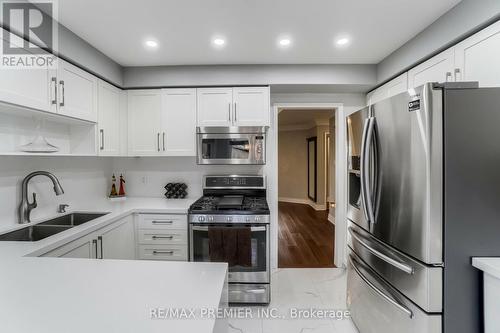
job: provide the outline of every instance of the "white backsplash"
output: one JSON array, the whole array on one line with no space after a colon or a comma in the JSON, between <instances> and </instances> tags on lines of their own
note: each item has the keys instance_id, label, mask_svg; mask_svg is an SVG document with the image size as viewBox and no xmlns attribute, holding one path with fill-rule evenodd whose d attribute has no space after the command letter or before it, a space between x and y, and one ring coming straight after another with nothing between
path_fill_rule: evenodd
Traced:
<instances>
[{"instance_id":1,"label":"white backsplash","mask_svg":"<svg viewBox=\"0 0 500 333\"><path fill-rule=\"evenodd\" d=\"M117 158L113 159L113 169L117 177L123 172L126 182L126 191L128 196L151 197L164 197L165 192L164 187L168 182L182 182L188 184L188 198L196 199L202 195L202 179L204 175L237 174L261 174L263 166L226 165L197 165L195 157L129 157L127 158Z\"/></svg>"},{"instance_id":2,"label":"white backsplash","mask_svg":"<svg viewBox=\"0 0 500 333\"><path fill-rule=\"evenodd\" d=\"M260 174L263 166L223 166L197 165L194 157L88 157L0 156L0 230L17 224L17 211L20 199L21 181L28 174L33 171L42 170L51 172L57 176L65 192L61 197L55 195L51 181L47 177L39 176L32 179L28 190L30 203L32 199L32 193L36 191L38 207L31 212L32 221L56 215L57 205L64 203L69 204L71 209L77 209L83 206L88 207L94 202L105 200L110 191L111 177L114 171L117 179L122 172L126 180L126 191L128 196L149 197L164 197L164 186L170 182L185 182L188 186L188 198L196 199L202 195L202 179L204 175L215 174Z\"/></svg>"},{"instance_id":3,"label":"white backsplash","mask_svg":"<svg viewBox=\"0 0 500 333\"><path fill-rule=\"evenodd\" d=\"M31 216L33 220L53 216L56 212L58 205L64 203L69 204L71 209L77 209L79 204L93 202L104 199L107 192L107 180L112 171L113 159L109 158L85 157L65 157L25 156L0 156L0 228L17 223L17 211L20 199L22 179L32 171L42 170L51 172L57 176L65 192L62 196L55 196L52 183L47 177L39 176L33 178L30 182L28 190L30 203L32 199L32 193L36 191L38 207L32 211Z\"/></svg>"}]
</instances>

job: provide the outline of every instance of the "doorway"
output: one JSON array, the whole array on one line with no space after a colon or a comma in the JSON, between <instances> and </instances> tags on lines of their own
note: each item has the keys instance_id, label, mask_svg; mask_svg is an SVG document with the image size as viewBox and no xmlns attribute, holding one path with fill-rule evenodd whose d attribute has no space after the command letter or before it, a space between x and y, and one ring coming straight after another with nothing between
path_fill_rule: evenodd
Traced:
<instances>
[{"instance_id":1,"label":"doorway","mask_svg":"<svg viewBox=\"0 0 500 333\"><path fill-rule=\"evenodd\" d=\"M277 127L278 155L278 268L320 268L335 267L334 259L335 228L334 224L335 186L335 144L331 142L335 135L335 109L288 109L284 108L279 110Z\"/></svg>"}]
</instances>

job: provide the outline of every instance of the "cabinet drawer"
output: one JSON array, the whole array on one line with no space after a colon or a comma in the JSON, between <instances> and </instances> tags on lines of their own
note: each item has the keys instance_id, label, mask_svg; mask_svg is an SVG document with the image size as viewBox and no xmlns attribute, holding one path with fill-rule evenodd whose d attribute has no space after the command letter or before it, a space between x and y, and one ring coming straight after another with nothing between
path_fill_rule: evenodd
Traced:
<instances>
[{"instance_id":1,"label":"cabinet drawer","mask_svg":"<svg viewBox=\"0 0 500 333\"><path fill-rule=\"evenodd\" d=\"M187 245L139 245L139 259L146 260L158 260L183 261L187 261Z\"/></svg>"},{"instance_id":2,"label":"cabinet drawer","mask_svg":"<svg viewBox=\"0 0 500 333\"><path fill-rule=\"evenodd\" d=\"M180 230L170 229L166 230L162 229L161 230L155 229L138 229L138 242L141 244L176 244L180 245L183 244L187 244L187 230Z\"/></svg>"},{"instance_id":3,"label":"cabinet drawer","mask_svg":"<svg viewBox=\"0 0 500 333\"><path fill-rule=\"evenodd\" d=\"M138 216L138 229L187 229L187 215L175 215L153 214L142 214Z\"/></svg>"}]
</instances>

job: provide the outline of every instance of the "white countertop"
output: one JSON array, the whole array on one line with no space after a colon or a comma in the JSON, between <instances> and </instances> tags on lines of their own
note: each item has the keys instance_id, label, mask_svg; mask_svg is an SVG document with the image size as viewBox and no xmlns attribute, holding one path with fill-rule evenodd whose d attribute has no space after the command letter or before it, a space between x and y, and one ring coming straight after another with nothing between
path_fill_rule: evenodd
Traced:
<instances>
[{"instance_id":1,"label":"white countertop","mask_svg":"<svg viewBox=\"0 0 500 333\"><path fill-rule=\"evenodd\" d=\"M133 213L185 214L192 200L168 200L157 198L131 198L123 202L103 201L102 205L81 206L75 211L110 212L107 215L37 242L0 242L1 273L0 278L0 332L35 332L39 333L76 332L212 332L215 324L215 318L177 319L150 319L150 311L154 308L210 308L215 309L219 306L226 287L227 264L153 261L53 258L34 257L80 237ZM15 229L23 226L8 228Z\"/></svg>"},{"instance_id":2,"label":"white countertop","mask_svg":"<svg viewBox=\"0 0 500 333\"><path fill-rule=\"evenodd\" d=\"M488 274L500 279L500 257L474 257L472 260L472 265L477 268Z\"/></svg>"}]
</instances>

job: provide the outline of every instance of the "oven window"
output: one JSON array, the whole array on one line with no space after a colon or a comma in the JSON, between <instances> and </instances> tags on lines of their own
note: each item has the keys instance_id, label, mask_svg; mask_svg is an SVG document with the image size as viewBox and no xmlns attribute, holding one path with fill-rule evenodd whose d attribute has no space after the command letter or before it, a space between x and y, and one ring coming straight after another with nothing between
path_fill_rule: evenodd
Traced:
<instances>
[{"instance_id":1,"label":"oven window","mask_svg":"<svg viewBox=\"0 0 500 333\"><path fill-rule=\"evenodd\" d=\"M222 138L206 138L202 140L202 155L203 159L249 159L250 153L250 140L243 138L236 139Z\"/></svg>"},{"instance_id":2,"label":"oven window","mask_svg":"<svg viewBox=\"0 0 500 333\"><path fill-rule=\"evenodd\" d=\"M267 269L267 239L266 226L255 227L245 226L221 226L217 225L209 226L200 226L192 225L192 260L196 262L227 262L229 266L229 272L265 272Z\"/></svg>"}]
</instances>

